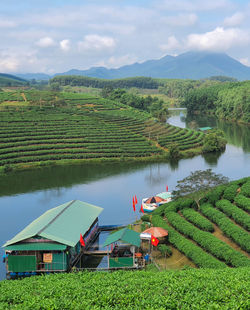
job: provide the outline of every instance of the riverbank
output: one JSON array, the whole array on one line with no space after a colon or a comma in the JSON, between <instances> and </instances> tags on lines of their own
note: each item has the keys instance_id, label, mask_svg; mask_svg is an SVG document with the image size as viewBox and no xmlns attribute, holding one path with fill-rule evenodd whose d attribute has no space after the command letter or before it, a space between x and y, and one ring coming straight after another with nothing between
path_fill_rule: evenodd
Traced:
<instances>
[{"instance_id":1,"label":"riverbank","mask_svg":"<svg viewBox=\"0 0 250 310\"><path fill-rule=\"evenodd\" d=\"M23 171L35 169L43 169L44 167L59 166L66 166L84 164L92 164L97 163L95 164L114 163L121 163L125 162L129 164L130 163L134 163L138 162L145 163L160 163L169 162L170 159L169 152L165 151L163 155L159 155L147 157L132 157L134 158L129 157L109 158L103 158L81 159L55 160L51 160L42 162L35 162L25 163L6 165L0 167L0 175L6 175L11 172L18 171ZM187 151L181 151L179 157L176 161L183 159L191 158L197 155L202 154L202 150L200 146L200 148L185 150Z\"/></svg>"}]
</instances>

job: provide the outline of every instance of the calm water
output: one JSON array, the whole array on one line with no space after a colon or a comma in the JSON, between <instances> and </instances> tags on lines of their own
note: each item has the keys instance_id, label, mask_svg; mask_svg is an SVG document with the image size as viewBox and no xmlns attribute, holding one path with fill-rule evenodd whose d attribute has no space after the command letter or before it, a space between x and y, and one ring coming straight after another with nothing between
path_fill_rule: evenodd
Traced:
<instances>
[{"instance_id":1,"label":"calm water","mask_svg":"<svg viewBox=\"0 0 250 310\"><path fill-rule=\"evenodd\" d=\"M197 125L201 127L208 126L217 127L225 131L229 142L224 153L201 156L183 160L171 165L167 163L159 164L145 164L141 163L131 164L120 164L88 165L44 168L43 170L30 171L15 173L0 179L0 246L10 239L32 221L48 209L74 199L85 201L104 208L100 218L100 224L127 224L139 217L139 212L133 213L132 198L136 193L139 203L141 199L165 190L167 184L171 190L176 186L177 181L187 176L192 171L212 168L214 172L223 174L233 180L250 175L250 127L233 125L211 118L207 119L199 118L186 118L185 111L172 111L173 115L167 122L182 127L191 127ZM0 280L5 277L5 265L0 262ZM0 257L4 251L0 248Z\"/></svg>"}]
</instances>

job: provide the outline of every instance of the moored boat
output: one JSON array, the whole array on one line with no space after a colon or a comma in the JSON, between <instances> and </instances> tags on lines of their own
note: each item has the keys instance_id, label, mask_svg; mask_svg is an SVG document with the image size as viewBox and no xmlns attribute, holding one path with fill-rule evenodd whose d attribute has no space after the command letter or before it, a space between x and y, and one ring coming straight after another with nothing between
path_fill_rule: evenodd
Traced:
<instances>
[{"instance_id":1,"label":"moored boat","mask_svg":"<svg viewBox=\"0 0 250 310\"><path fill-rule=\"evenodd\" d=\"M165 204L171 201L172 199L172 193L170 192L163 192L151 197L142 199L142 207L144 212L149 213L153 212L157 207L163 204Z\"/></svg>"}]
</instances>

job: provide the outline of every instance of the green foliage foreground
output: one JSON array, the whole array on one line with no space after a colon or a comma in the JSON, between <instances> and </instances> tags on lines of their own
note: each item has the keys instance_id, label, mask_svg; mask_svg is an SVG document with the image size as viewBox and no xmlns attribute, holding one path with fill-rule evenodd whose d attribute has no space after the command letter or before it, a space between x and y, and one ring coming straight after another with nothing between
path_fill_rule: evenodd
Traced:
<instances>
[{"instance_id":1,"label":"green foliage foreground","mask_svg":"<svg viewBox=\"0 0 250 310\"><path fill-rule=\"evenodd\" d=\"M202 269L198 270L194 269L189 269L177 271L159 272L157 273L149 271L121 271L109 273L105 272L66 274L61 274L28 278L18 281L2 281L0 284L0 309L7 309L118 309L212 309L249 309L250 303L248 298L250 270L249 268L231 269L227 268L222 270Z\"/></svg>"}]
</instances>

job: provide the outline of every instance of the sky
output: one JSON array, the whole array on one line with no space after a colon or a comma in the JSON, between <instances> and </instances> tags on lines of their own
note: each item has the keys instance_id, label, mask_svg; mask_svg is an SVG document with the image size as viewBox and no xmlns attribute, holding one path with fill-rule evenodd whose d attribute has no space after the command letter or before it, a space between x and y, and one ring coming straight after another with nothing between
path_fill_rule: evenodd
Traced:
<instances>
[{"instance_id":1,"label":"sky","mask_svg":"<svg viewBox=\"0 0 250 310\"><path fill-rule=\"evenodd\" d=\"M11 73L43 72L49 74L64 72L74 68L82 70L95 66L103 66L109 68L117 68L121 66L153 59L158 59L166 55L177 55L190 51L212 51L226 53L246 65L250 66L250 0L211 0L207 1L195 0L76 0L1 0L0 7L0 72Z\"/></svg>"}]
</instances>

